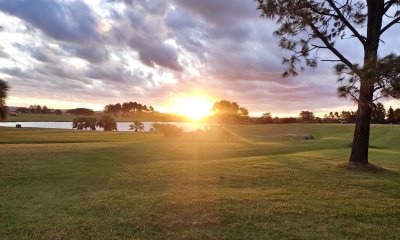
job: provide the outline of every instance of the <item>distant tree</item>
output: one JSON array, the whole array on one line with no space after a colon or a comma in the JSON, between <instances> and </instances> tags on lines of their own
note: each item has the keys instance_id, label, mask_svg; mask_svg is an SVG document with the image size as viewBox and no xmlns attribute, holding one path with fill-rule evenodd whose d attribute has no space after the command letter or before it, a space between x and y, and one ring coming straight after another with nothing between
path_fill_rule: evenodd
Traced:
<instances>
[{"instance_id":1,"label":"distant tree","mask_svg":"<svg viewBox=\"0 0 400 240\"><path fill-rule=\"evenodd\" d=\"M397 97L397 90L399 86L400 69L397 55L382 59L378 58L380 42L384 42L383 35L387 30L400 23L399 0L365 0L349 1L321 0L256 0L262 16L273 20L280 26L274 34L280 39L279 44L282 48L291 51L292 55L283 59L283 63L289 65L284 75L297 75L300 67L300 72L306 66L313 68L317 66L318 60L318 53L322 51L329 51L337 58L331 60L341 62L336 68L342 86L338 90L340 95L347 94L357 101L358 109L351 154L349 160L349 165L368 165L368 151L370 131L371 115L372 111L371 107L377 93ZM362 47L363 65L358 64L351 60L346 52L337 47L338 42L342 42L353 37L353 47ZM382 83L391 84L386 87ZM384 79L393 79L388 82Z\"/></svg>"},{"instance_id":2,"label":"distant tree","mask_svg":"<svg viewBox=\"0 0 400 240\"><path fill-rule=\"evenodd\" d=\"M78 117L73 120L73 129L81 130L85 129L96 130L96 127L97 119L92 117Z\"/></svg>"},{"instance_id":3,"label":"distant tree","mask_svg":"<svg viewBox=\"0 0 400 240\"><path fill-rule=\"evenodd\" d=\"M280 118L276 117L273 119L273 123L278 124L289 124L296 123L297 121L297 119L293 117L284 118Z\"/></svg>"},{"instance_id":4,"label":"distant tree","mask_svg":"<svg viewBox=\"0 0 400 240\"><path fill-rule=\"evenodd\" d=\"M310 123L314 121L315 117L313 112L307 111L301 111L299 115L299 116L302 121L303 122Z\"/></svg>"},{"instance_id":5,"label":"distant tree","mask_svg":"<svg viewBox=\"0 0 400 240\"><path fill-rule=\"evenodd\" d=\"M113 131L117 130L117 124L114 118L110 115L104 115L98 120L96 125L99 127L104 129L104 131Z\"/></svg>"},{"instance_id":6,"label":"distant tree","mask_svg":"<svg viewBox=\"0 0 400 240\"><path fill-rule=\"evenodd\" d=\"M36 105L35 108L35 113L39 114L42 113L42 107L40 105Z\"/></svg>"},{"instance_id":7,"label":"distant tree","mask_svg":"<svg viewBox=\"0 0 400 240\"><path fill-rule=\"evenodd\" d=\"M351 123L355 123L356 119L356 112L350 111L342 111L340 115L340 119L342 122Z\"/></svg>"},{"instance_id":8,"label":"distant tree","mask_svg":"<svg viewBox=\"0 0 400 240\"><path fill-rule=\"evenodd\" d=\"M29 112L32 113L36 113L36 105L30 105L29 108Z\"/></svg>"},{"instance_id":9,"label":"distant tree","mask_svg":"<svg viewBox=\"0 0 400 240\"><path fill-rule=\"evenodd\" d=\"M133 124L129 125L130 129L128 130L135 130L135 132L139 132L144 131L144 124L142 122L138 121L134 121Z\"/></svg>"},{"instance_id":10,"label":"distant tree","mask_svg":"<svg viewBox=\"0 0 400 240\"><path fill-rule=\"evenodd\" d=\"M18 107L17 109L16 107L16 112L21 113L29 113L29 109L25 107Z\"/></svg>"},{"instance_id":11,"label":"distant tree","mask_svg":"<svg viewBox=\"0 0 400 240\"><path fill-rule=\"evenodd\" d=\"M71 109L66 111L66 113L73 114L73 115L88 116L94 115L95 113L92 109L82 108L77 108L75 109Z\"/></svg>"},{"instance_id":12,"label":"distant tree","mask_svg":"<svg viewBox=\"0 0 400 240\"><path fill-rule=\"evenodd\" d=\"M261 122L259 123L268 124L272 123L273 119L272 121L272 116L270 112L266 112L268 113L263 113L259 120Z\"/></svg>"},{"instance_id":13,"label":"distant tree","mask_svg":"<svg viewBox=\"0 0 400 240\"><path fill-rule=\"evenodd\" d=\"M62 115L62 111L60 109L56 109L55 111L54 109L54 114L58 115Z\"/></svg>"},{"instance_id":14,"label":"distant tree","mask_svg":"<svg viewBox=\"0 0 400 240\"><path fill-rule=\"evenodd\" d=\"M212 110L214 113L214 115L220 122L225 123L231 123L238 122L244 119L247 119L249 113L247 109L238 105L236 102L232 102L225 100L221 100L221 101L214 103Z\"/></svg>"},{"instance_id":15,"label":"distant tree","mask_svg":"<svg viewBox=\"0 0 400 240\"><path fill-rule=\"evenodd\" d=\"M378 103L376 104L372 104L372 110L371 119L371 123L380 124L386 123L385 122L386 111L384 106L382 103Z\"/></svg>"},{"instance_id":16,"label":"distant tree","mask_svg":"<svg viewBox=\"0 0 400 240\"><path fill-rule=\"evenodd\" d=\"M149 108L150 113L151 112L155 112L154 108L151 106Z\"/></svg>"},{"instance_id":17,"label":"distant tree","mask_svg":"<svg viewBox=\"0 0 400 240\"><path fill-rule=\"evenodd\" d=\"M323 120L321 120L325 123L337 123L341 120L338 118L337 118L333 112L328 113L330 114L325 114Z\"/></svg>"},{"instance_id":18,"label":"distant tree","mask_svg":"<svg viewBox=\"0 0 400 240\"><path fill-rule=\"evenodd\" d=\"M43 106L41 112L41 113L45 114L49 114L51 111L47 106Z\"/></svg>"},{"instance_id":19,"label":"distant tree","mask_svg":"<svg viewBox=\"0 0 400 240\"><path fill-rule=\"evenodd\" d=\"M143 112L144 108L144 106L143 105L138 103L136 106L136 112L140 112L139 113Z\"/></svg>"},{"instance_id":20,"label":"distant tree","mask_svg":"<svg viewBox=\"0 0 400 240\"><path fill-rule=\"evenodd\" d=\"M109 104L104 107L104 113L108 115L111 115L118 116L121 111L122 111L122 107L120 103L116 103L118 104Z\"/></svg>"},{"instance_id":21,"label":"distant tree","mask_svg":"<svg viewBox=\"0 0 400 240\"><path fill-rule=\"evenodd\" d=\"M130 104L131 103L123 103L122 106L122 110L124 113L128 113L132 110Z\"/></svg>"},{"instance_id":22,"label":"distant tree","mask_svg":"<svg viewBox=\"0 0 400 240\"><path fill-rule=\"evenodd\" d=\"M398 124L400 123L400 109L396 109L395 111L394 109L394 115L395 123Z\"/></svg>"},{"instance_id":23,"label":"distant tree","mask_svg":"<svg viewBox=\"0 0 400 240\"><path fill-rule=\"evenodd\" d=\"M137 111L138 103L136 102L132 102L134 103L130 102L131 110L132 112L136 112Z\"/></svg>"},{"instance_id":24,"label":"distant tree","mask_svg":"<svg viewBox=\"0 0 400 240\"><path fill-rule=\"evenodd\" d=\"M395 114L395 113L392 107L390 106L387 112L387 122L391 124L396 123Z\"/></svg>"},{"instance_id":25,"label":"distant tree","mask_svg":"<svg viewBox=\"0 0 400 240\"><path fill-rule=\"evenodd\" d=\"M8 93L8 92L10 89L8 83L3 80L0 79L0 121L6 119L8 111L8 109L6 106L5 100L6 100Z\"/></svg>"}]
</instances>

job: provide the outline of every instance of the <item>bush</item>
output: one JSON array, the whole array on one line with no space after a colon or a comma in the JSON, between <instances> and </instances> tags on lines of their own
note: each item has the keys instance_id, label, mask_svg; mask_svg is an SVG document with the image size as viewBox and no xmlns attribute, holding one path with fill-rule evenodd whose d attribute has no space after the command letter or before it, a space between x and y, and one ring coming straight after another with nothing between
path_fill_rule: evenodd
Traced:
<instances>
[{"instance_id":1,"label":"bush","mask_svg":"<svg viewBox=\"0 0 400 240\"><path fill-rule=\"evenodd\" d=\"M183 129L175 125L171 124L157 124L158 131L164 134L165 137L178 137L182 135L183 133ZM153 127L154 129L154 126Z\"/></svg>"}]
</instances>

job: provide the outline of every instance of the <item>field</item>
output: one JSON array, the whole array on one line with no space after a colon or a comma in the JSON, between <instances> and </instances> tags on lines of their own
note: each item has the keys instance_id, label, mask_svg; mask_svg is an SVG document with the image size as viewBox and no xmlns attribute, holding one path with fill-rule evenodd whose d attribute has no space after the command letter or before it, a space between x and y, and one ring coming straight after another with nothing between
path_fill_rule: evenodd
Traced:
<instances>
[{"instance_id":1,"label":"field","mask_svg":"<svg viewBox=\"0 0 400 240\"><path fill-rule=\"evenodd\" d=\"M0 128L0 239L400 239L400 126L373 126L371 140L370 161L384 169L379 171L363 170L348 170L344 166L349 156L353 125L309 125L295 124L290 125L264 125L232 126L227 129L232 133L225 138L212 134L196 135L188 134L179 138L165 138L159 134L123 132L82 132L70 130L20 129ZM303 141L301 136L308 133L314 135L316 140Z\"/></svg>"}]
</instances>

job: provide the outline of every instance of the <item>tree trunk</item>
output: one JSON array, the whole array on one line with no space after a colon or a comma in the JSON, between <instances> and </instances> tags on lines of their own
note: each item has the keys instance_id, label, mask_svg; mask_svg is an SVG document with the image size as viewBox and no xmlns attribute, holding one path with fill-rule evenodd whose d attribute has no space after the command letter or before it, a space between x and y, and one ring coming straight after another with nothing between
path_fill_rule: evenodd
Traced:
<instances>
[{"instance_id":1,"label":"tree trunk","mask_svg":"<svg viewBox=\"0 0 400 240\"><path fill-rule=\"evenodd\" d=\"M370 131L371 113L371 105L373 101L374 86L377 81L377 71L378 51L382 24L382 20L384 13L384 0L367 0L368 15L367 32L366 41L364 45L364 66L362 70L362 76L360 76L360 91L357 116L352 147L352 150L349 161L349 165L368 165L368 152Z\"/></svg>"},{"instance_id":2,"label":"tree trunk","mask_svg":"<svg viewBox=\"0 0 400 240\"><path fill-rule=\"evenodd\" d=\"M368 165L368 156L369 140L370 132L371 112L371 107L373 95L373 85L371 89L371 87L367 85L367 81L363 81L360 88L360 94L358 108L356 123L353 140L352 149L349 161L349 165Z\"/></svg>"}]
</instances>

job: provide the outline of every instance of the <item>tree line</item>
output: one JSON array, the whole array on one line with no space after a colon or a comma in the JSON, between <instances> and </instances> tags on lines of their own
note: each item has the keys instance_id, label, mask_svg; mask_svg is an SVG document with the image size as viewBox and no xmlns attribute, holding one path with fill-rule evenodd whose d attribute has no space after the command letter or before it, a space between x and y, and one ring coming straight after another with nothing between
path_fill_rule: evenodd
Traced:
<instances>
[{"instance_id":1,"label":"tree line","mask_svg":"<svg viewBox=\"0 0 400 240\"><path fill-rule=\"evenodd\" d=\"M36 105L31 105L28 107L20 107L16 108L15 112L19 113L23 113L40 114L54 114L61 115L62 113L63 112L59 109L55 109L49 108L45 105L44 106Z\"/></svg>"},{"instance_id":2,"label":"tree line","mask_svg":"<svg viewBox=\"0 0 400 240\"><path fill-rule=\"evenodd\" d=\"M153 107L151 106L147 107L147 105L139 104L141 103L134 102L130 101L132 102L126 102L121 104L119 103L113 104L109 104L104 107L104 113L113 115L117 116L121 114L127 114L132 113L130 114L143 113L154 113L155 111Z\"/></svg>"},{"instance_id":3,"label":"tree line","mask_svg":"<svg viewBox=\"0 0 400 240\"><path fill-rule=\"evenodd\" d=\"M278 118L278 117L273 118L271 113L264 113L261 117L257 118L250 118L249 121L253 123L266 124L303 123L355 123L357 116L357 112L352 111L332 112L325 114L323 118L316 117L314 113L310 111L302 111L299 113L299 117ZM387 111L382 103L378 103L372 105L371 123L376 124L400 124L400 108L394 110L391 106Z\"/></svg>"}]
</instances>

